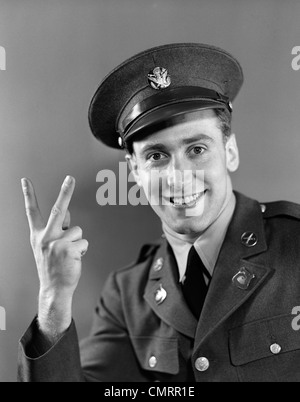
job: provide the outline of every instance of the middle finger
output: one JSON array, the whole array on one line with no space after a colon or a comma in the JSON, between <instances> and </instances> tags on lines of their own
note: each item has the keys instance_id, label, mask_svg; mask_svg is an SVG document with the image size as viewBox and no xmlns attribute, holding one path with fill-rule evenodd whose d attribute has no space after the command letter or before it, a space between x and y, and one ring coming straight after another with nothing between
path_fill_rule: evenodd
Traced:
<instances>
[{"instance_id":1,"label":"middle finger","mask_svg":"<svg viewBox=\"0 0 300 402\"><path fill-rule=\"evenodd\" d=\"M61 231L72 196L75 188L75 180L72 176L67 176L61 188L61 190L56 202L52 210L48 221L46 231Z\"/></svg>"}]
</instances>

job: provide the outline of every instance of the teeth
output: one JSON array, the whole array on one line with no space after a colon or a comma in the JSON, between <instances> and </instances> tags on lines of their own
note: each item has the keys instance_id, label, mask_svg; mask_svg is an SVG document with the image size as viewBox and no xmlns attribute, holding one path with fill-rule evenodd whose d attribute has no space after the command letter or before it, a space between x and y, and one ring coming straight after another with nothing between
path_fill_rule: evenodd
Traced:
<instances>
[{"instance_id":1,"label":"teeth","mask_svg":"<svg viewBox=\"0 0 300 402\"><path fill-rule=\"evenodd\" d=\"M199 192L198 194L191 196L183 198L174 198L173 201L174 205L178 206L186 204L187 205L194 202L199 198L201 194Z\"/></svg>"}]
</instances>

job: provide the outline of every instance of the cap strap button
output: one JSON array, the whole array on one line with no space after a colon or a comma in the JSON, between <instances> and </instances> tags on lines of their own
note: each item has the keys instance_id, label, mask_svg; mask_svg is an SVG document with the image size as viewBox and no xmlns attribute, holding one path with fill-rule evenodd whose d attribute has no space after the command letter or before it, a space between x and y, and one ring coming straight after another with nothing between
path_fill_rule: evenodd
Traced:
<instances>
[{"instance_id":1,"label":"cap strap button","mask_svg":"<svg viewBox=\"0 0 300 402\"><path fill-rule=\"evenodd\" d=\"M118 143L120 147L120 148L124 148L123 138L120 136L118 139Z\"/></svg>"}]
</instances>

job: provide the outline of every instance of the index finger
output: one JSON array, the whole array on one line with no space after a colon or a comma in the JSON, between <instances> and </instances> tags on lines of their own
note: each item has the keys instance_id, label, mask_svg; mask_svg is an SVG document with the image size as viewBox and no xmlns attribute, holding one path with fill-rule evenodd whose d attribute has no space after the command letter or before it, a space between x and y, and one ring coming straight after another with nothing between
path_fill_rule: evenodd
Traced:
<instances>
[{"instance_id":1,"label":"index finger","mask_svg":"<svg viewBox=\"0 0 300 402\"><path fill-rule=\"evenodd\" d=\"M58 229L58 230L62 230L63 225L68 209L75 187L75 180L72 176L67 176L61 188L61 190L54 206L52 209L47 225L47 230L50 231Z\"/></svg>"},{"instance_id":2,"label":"index finger","mask_svg":"<svg viewBox=\"0 0 300 402\"><path fill-rule=\"evenodd\" d=\"M29 179L23 178L21 181L23 192L25 203L25 208L31 233L44 227L44 223L41 215L36 196L33 184Z\"/></svg>"}]
</instances>

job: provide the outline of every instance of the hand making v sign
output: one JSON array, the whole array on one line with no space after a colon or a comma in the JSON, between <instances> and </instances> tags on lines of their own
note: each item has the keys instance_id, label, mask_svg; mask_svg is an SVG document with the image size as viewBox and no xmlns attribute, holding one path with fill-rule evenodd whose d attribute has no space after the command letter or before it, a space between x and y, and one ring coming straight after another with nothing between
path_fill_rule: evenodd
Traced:
<instances>
[{"instance_id":1,"label":"hand making v sign","mask_svg":"<svg viewBox=\"0 0 300 402\"><path fill-rule=\"evenodd\" d=\"M47 224L45 224L40 211L33 185L29 179L22 179L22 185L25 201L25 207L30 229L30 238L38 272L40 283L39 308L39 323L42 331L46 333L49 337L56 336L65 331L71 323L72 317L72 297L80 279L82 264L81 259L88 249L88 244L87 240L83 239L82 229L78 227L69 228L70 224L70 214L68 209L75 187L75 180L72 176L67 176L62 186L60 193L50 215Z\"/></svg>"}]
</instances>

